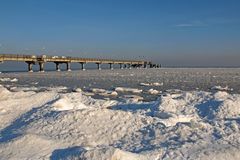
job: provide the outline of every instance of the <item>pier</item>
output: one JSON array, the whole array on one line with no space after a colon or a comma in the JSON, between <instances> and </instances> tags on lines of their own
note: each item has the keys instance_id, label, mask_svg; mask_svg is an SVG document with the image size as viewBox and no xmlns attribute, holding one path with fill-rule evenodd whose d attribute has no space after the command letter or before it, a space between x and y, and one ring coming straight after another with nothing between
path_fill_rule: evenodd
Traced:
<instances>
[{"instance_id":1,"label":"pier","mask_svg":"<svg viewBox=\"0 0 240 160\"><path fill-rule=\"evenodd\" d=\"M15 61L26 62L28 66L28 70L29 72L33 72L33 65L39 65L39 70L40 72L44 72L44 64L49 62L54 63L55 63L56 67L56 71L60 71L60 64L64 64L66 65L66 69L67 71L71 71L71 63L79 63L81 67L81 70L86 70L85 65L88 63L94 63L97 65L97 69L101 71L101 65L103 64L107 64L109 65L109 69L111 70L115 69L113 67L114 64L118 64L120 69L129 68L127 69L136 68L159 68L162 66L159 64L153 64L153 63L149 61L139 60L127 60L107 59L87 58L82 58L63 56L51 56L43 55L39 56L35 55L29 55L9 54L0 54L0 61L1 63L5 61Z\"/></svg>"}]
</instances>

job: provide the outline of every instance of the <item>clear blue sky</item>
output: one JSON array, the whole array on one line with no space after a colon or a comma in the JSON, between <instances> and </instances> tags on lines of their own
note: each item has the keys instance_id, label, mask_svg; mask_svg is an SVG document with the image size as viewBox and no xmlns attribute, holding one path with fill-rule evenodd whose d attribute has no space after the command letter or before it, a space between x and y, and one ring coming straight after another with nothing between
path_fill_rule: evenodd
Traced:
<instances>
[{"instance_id":1,"label":"clear blue sky","mask_svg":"<svg viewBox=\"0 0 240 160\"><path fill-rule=\"evenodd\" d=\"M83 1L79 0L0 0L0 53L15 53L60 55L107 58L129 58L136 59L140 57L170 66L240 66L240 0L87 0Z\"/></svg>"}]
</instances>

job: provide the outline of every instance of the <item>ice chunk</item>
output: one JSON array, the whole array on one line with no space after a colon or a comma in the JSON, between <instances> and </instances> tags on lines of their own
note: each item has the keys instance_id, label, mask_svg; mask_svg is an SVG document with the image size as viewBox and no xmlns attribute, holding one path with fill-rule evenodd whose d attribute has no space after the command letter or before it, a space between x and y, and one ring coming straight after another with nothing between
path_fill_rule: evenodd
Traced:
<instances>
[{"instance_id":1,"label":"ice chunk","mask_svg":"<svg viewBox=\"0 0 240 160\"><path fill-rule=\"evenodd\" d=\"M159 83L160 82L155 82L153 83L140 83L141 86L163 86L163 82Z\"/></svg>"},{"instance_id":2,"label":"ice chunk","mask_svg":"<svg viewBox=\"0 0 240 160\"><path fill-rule=\"evenodd\" d=\"M75 88L74 87L73 92L82 92L82 89L80 88Z\"/></svg>"},{"instance_id":3,"label":"ice chunk","mask_svg":"<svg viewBox=\"0 0 240 160\"><path fill-rule=\"evenodd\" d=\"M158 90L153 89L149 89L148 92L149 94L156 95L160 93Z\"/></svg>"},{"instance_id":4,"label":"ice chunk","mask_svg":"<svg viewBox=\"0 0 240 160\"><path fill-rule=\"evenodd\" d=\"M16 78L12 78L14 79L8 78L0 78L0 81L5 82L17 82L19 80Z\"/></svg>"},{"instance_id":5,"label":"ice chunk","mask_svg":"<svg viewBox=\"0 0 240 160\"><path fill-rule=\"evenodd\" d=\"M131 88L121 87L117 87L116 86L115 91L120 92L129 92L136 93L140 93L143 91L141 89Z\"/></svg>"},{"instance_id":6,"label":"ice chunk","mask_svg":"<svg viewBox=\"0 0 240 160\"><path fill-rule=\"evenodd\" d=\"M135 95L124 95L123 98L128 102L132 102L130 103L134 102L138 102L143 100L143 97Z\"/></svg>"},{"instance_id":7,"label":"ice chunk","mask_svg":"<svg viewBox=\"0 0 240 160\"><path fill-rule=\"evenodd\" d=\"M215 86L210 89L212 90L225 91L233 91L233 89L228 87L229 86L224 87L220 86Z\"/></svg>"}]
</instances>

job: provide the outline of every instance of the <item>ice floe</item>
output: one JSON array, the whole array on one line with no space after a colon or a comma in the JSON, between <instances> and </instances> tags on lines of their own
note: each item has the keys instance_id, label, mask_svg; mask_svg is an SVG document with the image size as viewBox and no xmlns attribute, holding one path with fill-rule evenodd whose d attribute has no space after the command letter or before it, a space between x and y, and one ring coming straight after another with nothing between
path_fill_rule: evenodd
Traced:
<instances>
[{"instance_id":1,"label":"ice floe","mask_svg":"<svg viewBox=\"0 0 240 160\"><path fill-rule=\"evenodd\" d=\"M124 99L128 102L138 102L143 100L144 98L140 96L136 95L124 95L123 98Z\"/></svg>"},{"instance_id":2,"label":"ice floe","mask_svg":"<svg viewBox=\"0 0 240 160\"><path fill-rule=\"evenodd\" d=\"M233 89L228 87L229 86L224 87L220 86L215 86L210 89L212 90L225 91L233 91Z\"/></svg>"},{"instance_id":3,"label":"ice floe","mask_svg":"<svg viewBox=\"0 0 240 160\"><path fill-rule=\"evenodd\" d=\"M111 91L103 89L97 88L92 88L91 91L92 92L95 94L96 94L107 97L110 96L114 96L114 97L118 95L119 94L115 91Z\"/></svg>"},{"instance_id":4,"label":"ice floe","mask_svg":"<svg viewBox=\"0 0 240 160\"><path fill-rule=\"evenodd\" d=\"M140 83L141 86L163 86L163 82L159 83L160 82L155 82L153 83Z\"/></svg>"},{"instance_id":5,"label":"ice floe","mask_svg":"<svg viewBox=\"0 0 240 160\"><path fill-rule=\"evenodd\" d=\"M8 78L0 78L0 81L5 82L17 82L19 80L16 78L12 78L14 79Z\"/></svg>"},{"instance_id":6,"label":"ice floe","mask_svg":"<svg viewBox=\"0 0 240 160\"><path fill-rule=\"evenodd\" d=\"M117 87L116 86L115 91L120 92L128 92L137 93L141 93L143 90L135 88L119 87Z\"/></svg>"},{"instance_id":7,"label":"ice floe","mask_svg":"<svg viewBox=\"0 0 240 160\"><path fill-rule=\"evenodd\" d=\"M156 95L162 92L159 91L154 89L149 89L148 92L149 94Z\"/></svg>"}]
</instances>

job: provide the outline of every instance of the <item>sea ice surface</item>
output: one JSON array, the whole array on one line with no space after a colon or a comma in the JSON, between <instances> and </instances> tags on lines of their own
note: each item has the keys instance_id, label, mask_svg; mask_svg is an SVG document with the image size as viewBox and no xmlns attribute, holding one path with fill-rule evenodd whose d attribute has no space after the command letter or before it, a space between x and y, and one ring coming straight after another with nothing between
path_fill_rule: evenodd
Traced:
<instances>
[{"instance_id":1,"label":"sea ice surface","mask_svg":"<svg viewBox=\"0 0 240 160\"><path fill-rule=\"evenodd\" d=\"M18 81L12 85L12 82L1 82L0 93L0 160L11 159L75 159L98 160L138 160L199 159L210 160L214 159L223 160L223 159L234 160L240 159L240 94L234 93L224 87L216 87L219 89L201 90L183 90L173 87L154 95L158 98L151 101L144 101L143 93L151 95L150 91L162 91L163 87L168 84L165 79L163 86L143 86L149 88L140 88L141 78L135 87L122 87L116 88L124 85L118 84L110 88L106 88L98 86L93 86L89 89L81 88L76 85L74 90L69 86L60 85L54 86L39 86L31 83L27 86L23 86L18 83L23 81L17 76ZM112 99L111 95L106 98L93 98L93 95L100 94L109 94L116 92L117 99ZM148 83L161 82L161 80L155 80ZM203 72L208 75L213 72ZM138 77L138 72L133 74ZM235 91L239 90L231 86Z\"/></svg>"}]
</instances>

